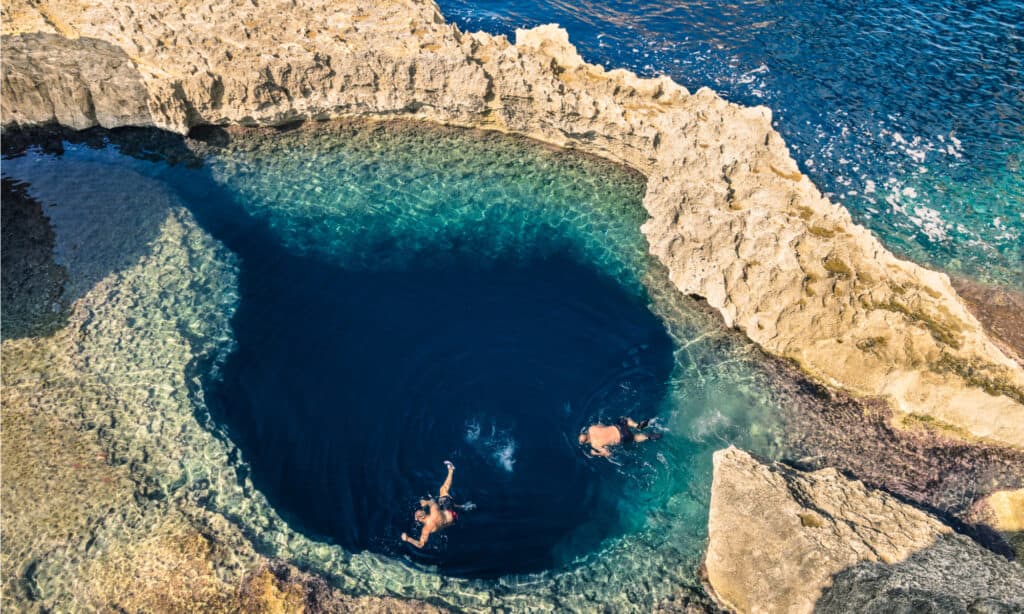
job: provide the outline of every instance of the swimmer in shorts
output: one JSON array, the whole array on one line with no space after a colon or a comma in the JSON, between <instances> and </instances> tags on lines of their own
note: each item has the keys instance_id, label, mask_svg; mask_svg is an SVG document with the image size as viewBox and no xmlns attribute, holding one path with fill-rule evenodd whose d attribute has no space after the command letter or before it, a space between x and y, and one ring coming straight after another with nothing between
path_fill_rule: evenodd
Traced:
<instances>
[{"instance_id":1,"label":"swimmer in shorts","mask_svg":"<svg viewBox=\"0 0 1024 614\"><path fill-rule=\"evenodd\" d=\"M414 519L423 525L419 539L415 541L405 533L401 533L401 539L417 548L423 548L432 533L438 532L452 526L459 518L455 505L449 493L453 480L454 464L447 460L443 462L447 467L447 476L439 491L439 496L436 501L424 499L419 501L420 507L414 514Z\"/></svg>"},{"instance_id":2,"label":"swimmer in shorts","mask_svg":"<svg viewBox=\"0 0 1024 614\"><path fill-rule=\"evenodd\" d=\"M631 429L642 430L648 426L650 420L644 420L638 423L629 417L621 417L614 425L593 424L588 427L579 435L579 444L589 444L590 448L589 453L595 456L610 457L611 453L610 447L635 442L653 441L661 438L661 433L652 433L648 434L635 432Z\"/></svg>"}]
</instances>

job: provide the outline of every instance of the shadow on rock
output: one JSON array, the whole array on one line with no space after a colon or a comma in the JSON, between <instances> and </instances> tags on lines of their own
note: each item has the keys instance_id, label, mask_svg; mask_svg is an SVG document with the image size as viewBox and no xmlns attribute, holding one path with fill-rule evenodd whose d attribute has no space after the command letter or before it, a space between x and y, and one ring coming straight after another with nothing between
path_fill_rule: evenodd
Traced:
<instances>
[{"instance_id":1,"label":"shadow on rock","mask_svg":"<svg viewBox=\"0 0 1024 614\"><path fill-rule=\"evenodd\" d=\"M4 125L35 125L53 122L78 129L98 124L104 126L131 125L140 126L153 124L148 105L149 96L142 77L134 63L122 49L105 41L86 37L70 39L58 35L38 32L4 37L4 60L2 70L3 101L2 112Z\"/></svg>"},{"instance_id":2,"label":"shadow on rock","mask_svg":"<svg viewBox=\"0 0 1024 614\"><path fill-rule=\"evenodd\" d=\"M120 153L142 160L198 166L203 160L188 149L182 136L153 129L134 129L73 131L53 124L27 129L8 130L4 136L2 299L2 335L4 339L48 335L65 324L69 307L106 277L132 266L148 253L171 209L183 205L179 197L160 182L129 169L92 160L75 160L66 164L39 164L25 155L30 148L62 158L67 143L82 144L99 150L114 145Z\"/></svg>"},{"instance_id":3,"label":"shadow on rock","mask_svg":"<svg viewBox=\"0 0 1024 614\"><path fill-rule=\"evenodd\" d=\"M1024 569L980 548L964 536L945 535L939 537L929 546L894 564L861 562L836 574L815 605L814 612L825 614L844 612L913 613L928 612L967 612L1006 613L1024 611Z\"/></svg>"},{"instance_id":4,"label":"shadow on rock","mask_svg":"<svg viewBox=\"0 0 1024 614\"><path fill-rule=\"evenodd\" d=\"M2 250L0 263L0 339L10 339L47 335L60 328L66 323L66 313L59 301L66 278L66 270L53 261L54 233L42 209L42 205L26 193L25 186L4 177L0 199L0 243Z\"/></svg>"}]
</instances>

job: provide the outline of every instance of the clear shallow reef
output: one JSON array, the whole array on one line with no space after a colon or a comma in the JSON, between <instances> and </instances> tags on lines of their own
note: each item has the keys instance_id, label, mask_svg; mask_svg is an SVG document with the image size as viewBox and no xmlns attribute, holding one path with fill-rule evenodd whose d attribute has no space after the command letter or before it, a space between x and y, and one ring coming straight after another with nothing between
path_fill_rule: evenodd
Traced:
<instances>
[{"instance_id":1,"label":"clear shallow reef","mask_svg":"<svg viewBox=\"0 0 1024 614\"><path fill-rule=\"evenodd\" d=\"M1024 101L1019 94L1024 68L1024 3L1014 0L964 4L942 0L904 1L881 4L811 0L796 2L638 2L631 0L603 0L599 2L530 2L442 0L438 3L446 17L467 31L481 30L512 36L515 29L555 22L566 28L585 59L609 67L625 67L645 76L665 74L692 90L705 85L730 100L746 105L767 105L801 170L851 211L856 221L872 229L893 252L935 268L1011 288L1024 290L1024 175L1021 171L1024 137Z\"/></svg>"},{"instance_id":2,"label":"clear shallow reef","mask_svg":"<svg viewBox=\"0 0 1024 614\"><path fill-rule=\"evenodd\" d=\"M823 437L817 422L835 399L788 373L671 286L664 271L648 255L641 235L643 178L611 164L512 137L417 124L314 124L287 131L211 132L178 156L192 164L168 164L169 156L144 145L67 144L59 157L36 149L4 161L4 177L29 184L24 189L41 203L55 230L55 261L69 272L62 300L70 325L50 338L4 342L5 385L48 381L41 404L68 406L70 421L91 425L116 462L127 465L152 500L182 500L223 514L241 527L261 551L328 575L348 591L428 598L461 608L592 609L642 610L700 585L695 573L705 541L711 452L732 442L770 457L833 450L835 442L802 437L801 422ZM591 309L595 330L615 329L619 357L597 380L581 382L583 394L554 405L560 431L588 420L641 410L655 415L664 440L623 454L614 465L576 459L601 513L580 521L581 534L550 546L547 571L471 580L438 573L433 564L459 552L457 526L440 549L416 558L387 539L345 550L344 541L278 501L285 495L273 483L288 476L260 468L238 425L247 418L225 407L223 394L235 394L225 375L243 370L239 357L259 358L261 347L251 339L289 328L264 324L241 335L239 326L268 317L310 317L271 310L244 315L247 300L288 291L288 259L364 289L461 270L446 288L466 283L467 276L530 275L540 263L555 264L547 299L556 301L560 274L592 289L560 305L572 315ZM441 475L440 454L459 455L456 493L483 504L481 482L527 466L525 439L509 410L470 408L458 417L458 438L381 469L401 474L388 488L398 515L411 513L413 499L436 488ZM603 318L637 308L657 317L653 346L664 350L667 364L638 357L638 340ZM883 454L900 454L900 444L868 432L883 466L896 482L916 483ZM966 470L968 483L982 477L994 486L1013 482L1013 467L983 466ZM44 595L69 589L59 567L49 567L39 590ZM872 456L848 421L840 434L851 456ZM336 359L356 364L365 347L332 347ZM39 360L35 344L70 356L64 361ZM111 522L105 540L129 539L130 529ZM269 297L293 309L305 303L298 291L294 297ZM619 304L595 303L597 294L622 295ZM967 503L942 492L935 500L951 505ZM957 492L963 484L951 478L946 489ZM474 463L493 472L471 475ZM384 532L402 529L386 520ZM302 293L317 292L307 279Z\"/></svg>"}]
</instances>

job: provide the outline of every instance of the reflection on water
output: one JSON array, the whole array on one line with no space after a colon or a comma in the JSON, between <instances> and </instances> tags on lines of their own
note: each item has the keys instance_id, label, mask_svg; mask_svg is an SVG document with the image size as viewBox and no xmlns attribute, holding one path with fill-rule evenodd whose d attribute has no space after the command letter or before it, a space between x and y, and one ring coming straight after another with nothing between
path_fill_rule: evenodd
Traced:
<instances>
[{"instance_id":1,"label":"reflection on water","mask_svg":"<svg viewBox=\"0 0 1024 614\"><path fill-rule=\"evenodd\" d=\"M1024 3L1014 0L968 3L935 0L870 3L827 0L710 2L641 2L634 0L575 2L440 0L443 13L462 28L512 35L515 28L556 22L566 27L585 59L610 67L627 67L643 75L666 74L691 89L707 85L730 100L749 105L768 105L801 170L850 209L857 221L873 229L894 251L923 263L998 283L1024 289L1024 174L1019 170L1024 152L1024 65Z\"/></svg>"}]
</instances>

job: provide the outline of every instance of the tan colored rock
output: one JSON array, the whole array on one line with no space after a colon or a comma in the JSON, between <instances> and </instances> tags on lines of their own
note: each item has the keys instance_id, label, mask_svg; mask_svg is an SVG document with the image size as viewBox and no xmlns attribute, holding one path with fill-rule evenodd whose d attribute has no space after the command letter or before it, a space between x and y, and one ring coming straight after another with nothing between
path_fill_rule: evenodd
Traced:
<instances>
[{"instance_id":1,"label":"tan colored rock","mask_svg":"<svg viewBox=\"0 0 1024 614\"><path fill-rule=\"evenodd\" d=\"M1019 560L1024 560L1024 489L996 491L987 496L976 503L968 516L968 521L972 523L981 524L988 527L1002 535Z\"/></svg>"},{"instance_id":2,"label":"tan colored rock","mask_svg":"<svg viewBox=\"0 0 1024 614\"><path fill-rule=\"evenodd\" d=\"M764 465L734 447L716 452L709 519L709 544L705 563L709 584L720 601L739 612L867 611L871 605L886 604L886 611L896 611L908 604L919 609L931 605L935 611L964 611L973 605L985 603L1010 611L1024 606L1024 569L958 535L937 519L890 496L843 477L831 468L807 474L778 464Z\"/></svg>"},{"instance_id":3,"label":"tan colored rock","mask_svg":"<svg viewBox=\"0 0 1024 614\"><path fill-rule=\"evenodd\" d=\"M1024 448L1024 369L995 346L957 296L946 276L894 258L867 230L854 224L846 210L828 201L798 169L772 124L770 110L730 104L705 88L693 94L667 78L641 79L626 71L585 64L563 30L553 25L518 31L516 44L482 33L465 34L447 23L430 0L397 0L369 5L331 0L249 2L169 0L145 3L93 2L32 3L15 0L4 8L3 118L6 126L58 121L75 127L149 125L183 133L199 124L271 124L343 116L401 116L515 132L558 145L577 148L631 165L649 177L644 205L652 217L642 229L680 292L699 295L770 353L794 359L817 380L860 396L886 396L901 413L928 416L962 434ZM49 35L25 35L35 27Z\"/></svg>"}]
</instances>

